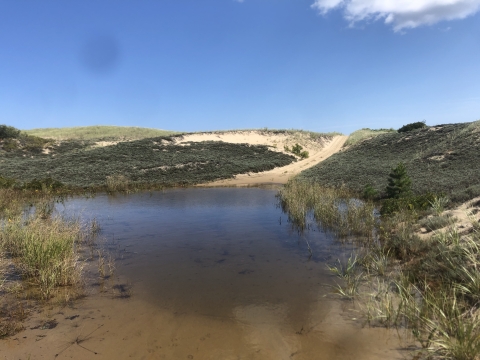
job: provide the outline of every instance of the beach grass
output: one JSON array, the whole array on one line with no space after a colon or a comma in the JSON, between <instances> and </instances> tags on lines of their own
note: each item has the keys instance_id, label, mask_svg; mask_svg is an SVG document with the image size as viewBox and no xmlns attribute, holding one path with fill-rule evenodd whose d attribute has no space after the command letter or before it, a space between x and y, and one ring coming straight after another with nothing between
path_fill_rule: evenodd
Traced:
<instances>
[{"instance_id":1,"label":"beach grass","mask_svg":"<svg viewBox=\"0 0 480 360\"><path fill-rule=\"evenodd\" d=\"M140 139L178 134L179 132L158 129L126 126L113 126L98 125L94 126L74 127L50 128L42 128L27 130L22 130L22 132L29 135L48 139L61 140L129 140L136 140Z\"/></svg>"}]
</instances>

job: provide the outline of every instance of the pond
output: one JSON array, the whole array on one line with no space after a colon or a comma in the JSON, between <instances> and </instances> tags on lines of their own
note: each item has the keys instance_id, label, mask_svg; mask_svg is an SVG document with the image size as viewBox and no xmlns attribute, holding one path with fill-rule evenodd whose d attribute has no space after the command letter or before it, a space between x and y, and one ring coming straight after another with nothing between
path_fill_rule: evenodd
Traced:
<instances>
[{"instance_id":1,"label":"pond","mask_svg":"<svg viewBox=\"0 0 480 360\"><path fill-rule=\"evenodd\" d=\"M345 252L345 248L330 235L315 227L301 235L291 227L287 217L277 205L276 190L253 188L192 188L114 196L100 195L90 199L80 198L73 199L58 207L59 211L86 219L97 219L105 243L115 257L115 275L111 285L94 282L88 286L89 295L70 307L55 309L37 316L47 316L59 323L56 328L9 342L9 350L13 357L35 354L45 357L89 359L96 353L97 358L112 359L388 359L402 358L401 345L395 333L383 329L363 327L350 302L340 300L331 294L335 280L325 267ZM308 250L307 241L313 253Z\"/></svg>"}]
</instances>

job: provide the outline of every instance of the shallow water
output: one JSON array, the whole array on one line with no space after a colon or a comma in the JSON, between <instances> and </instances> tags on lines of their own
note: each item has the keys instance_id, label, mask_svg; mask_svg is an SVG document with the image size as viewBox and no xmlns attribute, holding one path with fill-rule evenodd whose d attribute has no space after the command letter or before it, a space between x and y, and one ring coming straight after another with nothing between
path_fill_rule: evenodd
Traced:
<instances>
[{"instance_id":1,"label":"shallow water","mask_svg":"<svg viewBox=\"0 0 480 360\"><path fill-rule=\"evenodd\" d=\"M276 205L275 191L255 188L218 188L214 189L180 189L115 197L103 195L90 199L73 199L58 210L87 219L96 218L101 227L101 234L116 257L116 289L125 290L129 298L113 297L111 292L98 292L92 286L91 294L72 308L55 309L39 314L32 321L42 321L42 316L59 321L55 330L32 330L0 345L8 345L9 358L22 358L34 353L34 358L62 358L88 359L96 352L95 357L109 359L135 358L152 359L380 359L400 357L400 344L394 333L379 329L362 328L358 320L351 319L359 315L348 309L351 304L337 300L329 293L335 280L326 270L325 262L332 262L345 251L332 237L316 229L302 235L293 230L285 215ZM306 240L311 245L313 256L309 253Z\"/></svg>"}]
</instances>

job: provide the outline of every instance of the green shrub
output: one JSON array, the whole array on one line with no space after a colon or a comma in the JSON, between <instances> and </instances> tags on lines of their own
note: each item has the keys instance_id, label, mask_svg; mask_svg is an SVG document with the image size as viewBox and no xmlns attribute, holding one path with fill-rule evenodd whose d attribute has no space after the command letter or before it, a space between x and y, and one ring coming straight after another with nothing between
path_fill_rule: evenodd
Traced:
<instances>
[{"instance_id":1,"label":"green shrub","mask_svg":"<svg viewBox=\"0 0 480 360\"><path fill-rule=\"evenodd\" d=\"M375 199L377 197L378 193L374 187L370 184L367 184L364 189L363 196L364 199L371 200Z\"/></svg>"},{"instance_id":2,"label":"green shrub","mask_svg":"<svg viewBox=\"0 0 480 360\"><path fill-rule=\"evenodd\" d=\"M406 132L414 130L423 128L427 126L424 120L421 122L416 122L405 125L398 129L398 132L403 133L401 132Z\"/></svg>"},{"instance_id":3,"label":"green shrub","mask_svg":"<svg viewBox=\"0 0 480 360\"><path fill-rule=\"evenodd\" d=\"M15 180L13 179L7 178L0 176L0 188L11 188L15 184Z\"/></svg>"},{"instance_id":4,"label":"green shrub","mask_svg":"<svg viewBox=\"0 0 480 360\"><path fill-rule=\"evenodd\" d=\"M21 131L13 127L5 125L0 125L0 139L15 138L19 137Z\"/></svg>"},{"instance_id":5,"label":"green shrub","mask_svg":"<svg viewBox=\"0 0 480 360\"><path fill-rule=\"evenodd\" d=\"M38 153L42 151L44 147L44 145L48 143L49 141L45 139L35 136L23 135L25 136L21 136L20 140L22 144L24 149L30 152Z\"/></svg>"},{"instance_id":6,"label":"green shrub","mask_svg":"<svg viewBox=\"0 0 480 360\"><path fill-rule=\"evenodd\" d=\"M411 179L407 174L405 166L403 163L399 163L396 168L392 169L391 173L389 175L388 184L386 188L387 198L397 198L405 197L409 195L411 191Z\"/></svg>"},{"instance_id":7,"label":"green shrub","mask_svg":"<svg viewBox=\"0 0 480 360\"><path fill-rule=\"evenodd\" d=\"M36 178L30 181L23 184L22 188L28 190L47 191L56 190L64 186L61 182L55 180L50 177L47 178L38 180Z\"/></svg>"},{"instance_id":8,"label":"green shrub","mask_svg":"<svg viewBox=\"0 0 480 360\"><path fill-rule=\"evenodd\" d=\"M301 152L303 149L303 147L297 143L292 147L292 148L291 152L296 155L299 156L300 156Z\"/></svg>"},{"instance_id":9,"label":"green shrub","mask_svg":"<svg viewBox=\"0 0 480 360\"><path fill-rule=\"evenodd\" d=\"M392 198L386 199L383 203L380 211L381 215L389 215L400 212L404 210L412 210L423 211L428 210L431 206L431 204L439 195L432 193L426 193L428 194L416 195L417 196L411 195L407 197L399 198Z\"/></svg>"},{"instance_id":10,"label":"green shrub","mask_svg":"<svg viewBox=\"0 0 480 360\"><path fill-rule=\"evenodd\" d=\"M297 143L290 149L287 145L284 146L284 150L287 152L290 152L298 156L302 159L305 159L309 157L309 155L308 151L302 151L303 149L303 147Z\"/></svg>"},{"instance_id":11,"label":"green shrub","mask_svg":"<svg viewBox=\"0 0 480 360\"><path fill-rule=\"evenodd\" d=\"M19 147L18 140L17 140L13 138L8 138L4 140L3 143L2 147L4 151L10 152L19 149Z\"/></svg>"}]
</instances>

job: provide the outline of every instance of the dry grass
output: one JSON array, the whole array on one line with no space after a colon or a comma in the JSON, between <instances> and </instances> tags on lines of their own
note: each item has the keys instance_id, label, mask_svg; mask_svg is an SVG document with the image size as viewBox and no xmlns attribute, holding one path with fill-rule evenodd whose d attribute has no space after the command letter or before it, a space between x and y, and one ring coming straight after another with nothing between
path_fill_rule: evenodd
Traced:
<instances>
[{"instance_id":1,"label":"dry grass","mask_svg":"<svg viewBox=\"0 0 480 360\"><path fill-rule=\"evenodd\" d=\"M43 128L22 131L26 134L44 138L59 140L65 140L69 139L84 140L117 139L130 140L138 140L140 139L178 134L178 132L156 129L136 127L108 126L85 126L87 127Z\"/></svg>"},{"instance_id":2,"label":"dry grass","mask_svg":"<svg viewBox=\"0 0 480 360\"><path fill-rule=\"evenodd\" d=\"M350 134L348 139L347 140L344 145L344 147L351 146L361 142L375 137L379 135L392 132L396 132L396 130L392 129L380 129L376 130L376 129L363 128L363 129L358 130Z\"/></svg>"}]
</instances>

